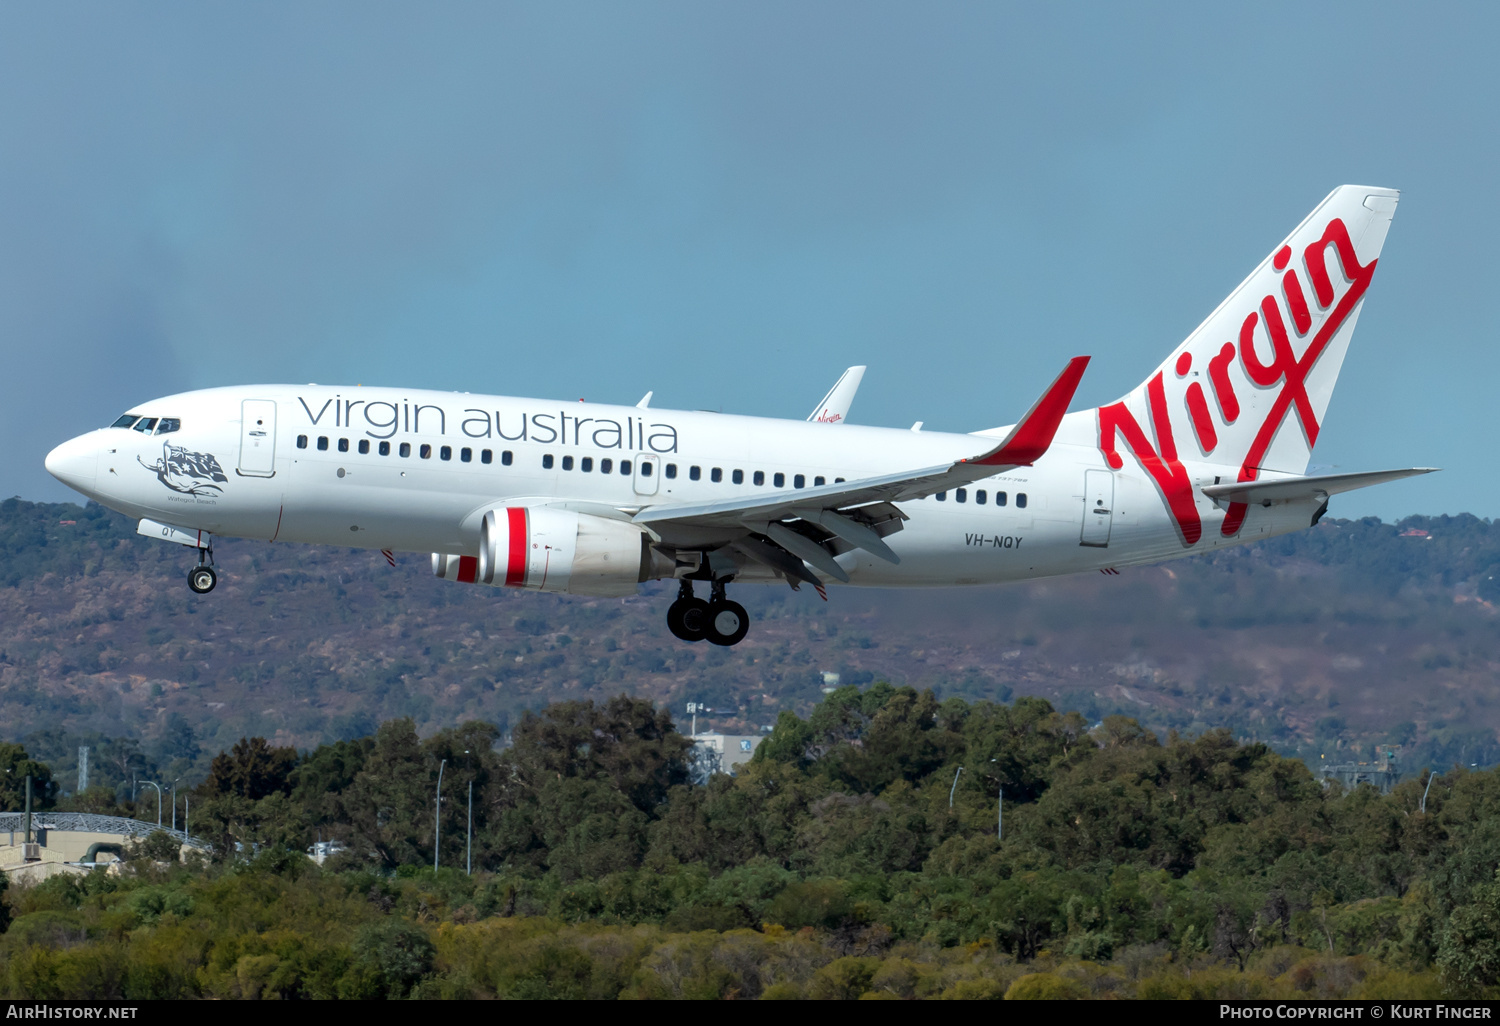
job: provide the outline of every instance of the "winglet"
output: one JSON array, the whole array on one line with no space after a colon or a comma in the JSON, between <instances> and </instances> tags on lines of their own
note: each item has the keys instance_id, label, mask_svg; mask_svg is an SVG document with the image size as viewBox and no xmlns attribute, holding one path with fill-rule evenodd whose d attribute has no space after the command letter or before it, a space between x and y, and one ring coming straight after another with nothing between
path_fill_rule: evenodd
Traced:
<instances>
[{"instance_id":1,"label":"winglet","mask_svg":"<svg viewBox=\"0 0 1500 1026\"><path fill-rule=\"evenodd\" d=\"M806 420L810 422L827 423L843 423L847 418L848 412L866 370L866 366L861 365L848 368Z\"/></svg>"},{"instance_id":2,"label":"winglet","mask_svg":"<svg viewBox=\"0 0 1500 1026\"><path fill-rule=\"evenodd\" d=\"M1030 466L1047 451L1074 395L1090 358L1084 355L1074 358L1000 444L988 453L967 462L987 466L1005 465L1014 466Z\"/></svg>"}]
</instances>

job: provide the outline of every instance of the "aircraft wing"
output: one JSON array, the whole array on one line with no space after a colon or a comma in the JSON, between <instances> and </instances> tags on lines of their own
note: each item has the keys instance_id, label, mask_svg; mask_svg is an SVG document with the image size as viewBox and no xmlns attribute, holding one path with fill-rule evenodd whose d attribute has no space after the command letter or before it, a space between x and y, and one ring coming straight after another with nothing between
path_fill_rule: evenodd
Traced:
<instances>
[{"instance_id":1,"label":"aircraft wing","mask_svg":"<svg viewBox=\"0 0 1500 1026\"><path fill-rule=\"evenodd\" d=\"M872 527L870 515L854 508L879 509L884 520L904 519L899 510L880 504L919 498L963 485L1021 466L1030 466L1048 450L1090 358L1075 357L1006 437L989 450L957 462L811 488L758 493L751 497L704 503L652 505L635 514L634 521L644 525L725 528L760 535L747 550L752 557L786 573L786 561L778 554L772 560L753 550L771 545L840 579L848 579L821 542L832 536L894 563L899 561ZM779 522L790 518L803 522L797 530Z\"/></svg>"},{"instance_id":2,"label":"aircraft wing","mask_svg":"<svg viewBox=\"0 0 1500 1026\"><path fill-rule=\"evenodd\" d=\"M829 423L843 423L847 418L850 407L867 368L863 366L854 366L847 369L806 420L810 422Z\"/></svg>"},{"instance_id":3,"label":"aircraft wing","mask_svg":"<svg viewBox=\"0 0 1500 1026\"><path fill-rule=\"evenodd\" d=\"M1409 477L1435 472L1438 468L1411 468L1382 471L1340 474L1262 481L1228 483L1201 487L1202 492L1212 499L1253 504L1304 499L1320 501L1332 495Z\"/></svg>"}]
</instances>

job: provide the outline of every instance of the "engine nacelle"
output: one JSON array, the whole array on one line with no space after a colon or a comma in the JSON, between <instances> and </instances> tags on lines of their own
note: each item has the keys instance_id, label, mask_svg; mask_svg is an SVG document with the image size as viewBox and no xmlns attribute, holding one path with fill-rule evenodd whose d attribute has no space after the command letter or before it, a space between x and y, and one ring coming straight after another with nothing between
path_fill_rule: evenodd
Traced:
<instances>
[{"instance_id":1,"label":"engine nacelle","mask_svg":"<svg viewBox=\"0 0 1500 1026\"><path fill-rule=\"evenodd\" d=\"M654 566L649 536L636 525L608 518L543 507L512 507L488 511L481 522L479 557L433 554L433 571L440 578L462 582L526 588L540 591L609 597L635 595L639 583L648 579Z\"/></svg>"}]
</instances>

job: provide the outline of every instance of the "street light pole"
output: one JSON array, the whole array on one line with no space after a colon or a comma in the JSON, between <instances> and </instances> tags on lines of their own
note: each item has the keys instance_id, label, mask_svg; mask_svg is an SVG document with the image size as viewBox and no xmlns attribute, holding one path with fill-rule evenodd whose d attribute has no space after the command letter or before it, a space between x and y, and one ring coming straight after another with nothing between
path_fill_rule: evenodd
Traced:
<instances>
[{"instance_id":1,"label":"street light pole","mask_svg":"<svg viewBox=\"0 0 1500 1026\"><path fill-rule=\"evenodd\" d=\"M162 805L163 795L161 786L153 781L140 781L140 785L149 785L154 787L158 792L158 816L157 825L159 829L162 825Z\"/></svg>"},{"instance_id":2,"label":"street light pole","mask_svg":"<svg viewBox=\"0 0 1500 1026\"><path fill-rule=\"evenodd\" d=\"M466 833L466 875L472 875L472 802L473 780L474 773L472 763L471 750L464 750L465 760L469 778L468 783L468 799Z\"/></svg>"},{"instance_id":3,"label":"street light pole","mask_svg":"<svg viewBox=\"0 0 1500 1026\"><path fill-rule=\"evenodd\" d=\"M997 778L999 781L997 784L997 841L1003 841L1003 779L999 779L999 772L997 766ZM998 758L991 758L990 763L998 763Z\"/></svg>"},{"instance_id":4,"label":"street light pole","mask_svg":"<svg viewBox=\"0 0 1500 1026\"><path fill-rule=\"evenodd\" d=\"M434 841L434 873L438 871L439 863L440 821L441 786L444 767L447 759L443 759L440 764L440 770L437 785L435 808Z\"/></svg>"}]
</instances>

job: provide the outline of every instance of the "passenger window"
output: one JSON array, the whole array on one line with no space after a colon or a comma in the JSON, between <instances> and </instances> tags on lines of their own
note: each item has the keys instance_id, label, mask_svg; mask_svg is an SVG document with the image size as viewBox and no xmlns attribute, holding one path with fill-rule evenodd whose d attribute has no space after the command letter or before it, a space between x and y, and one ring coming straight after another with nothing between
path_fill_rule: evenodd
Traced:
<instances>
[{"instance_id":1,"label":"passenger window","mask_svg":"<svg viewBox=\"0 0 1500 1026\"><path fill-rule=\"evenodd\" d=\"M180 419L174 418L163 418L158 425L155 433L159 435L174 432L181 429Z\"/></svg>"},{"instance_id":2,"label":"passenger window","mask_svg":"<svg viewBox=\"0 0 1500 1026\"><path fill-rule=\"evenodd\" d=\"M469 447L464 447L460 449L460 461L466 463L472 462L472 449Z\"/></svg>"},{"instance_id":3,"label":"passenger window","mask_svg":"<svg viewBox=\"0 0 1500 1026\"><path fill-rule=\"evenodd\" d=\"M689 474L689 478L694 481L697 481L701 479L701 467L694 465L690 467Z\"/></svg>"},{"instance_id":4,"label":"passenger window","mask_svg":"<svg viewBox=\"0 0 1500 1026\"><path fill-rule=\"evenodd\" d=\"M563 455L561 463L562 469L566 471L571 471L574 466L574 458L570 455Z\"/></svg>"},{"instance_id":5,"label":"passenger window","mask_svg":"<svg viewBox=\"0 0 1500 1026\"><path fill-rule=\"evenodd\" d=\"M723 473L721 468L716 467L712 468L710 477L713 483L721 483L723 478Z\"/></svg>"},{"instance_id":6,"label":"passenger window","mask_svg":"<svg viewBox=\"0 0 1500 1026\"><path fill-rule=\"evenodd\" d=\"M1026 493L1018 493L1016 497L1016 508L1027 508L1027 497Z\"/></svg>"},{"instance_id":7,"label":"passenger window","mask_svg":"<svg viewBox=\"0 0 1500 1026\"><path fill-rule=\"evenodd\" d=\"M947 495L946 491L942 491L937 493L934 496L937 501L946 501Z\"/></svg>"},{"instance_id":8,"label":"passenger window","mask_svg":"<svg viewBox=\"0 0 1500 1026\"><path fill-rule=\"evenodd\" d=\"M370 443L368 439L360 439L358 446L358 450L360 454L369 454L370 450Z\"/></svg>"},{"instance_id":9,"label":"passenger window","mask_svg":"<svg viewBox=\"0 0 1500 1026\"><path fill-rule=\"evenodd\" d=\"M134 430L149 434L155 426L157 422L157 418L144 418L135 424Z\"/></svg>"},{"instance_id":10,"label":"passenger window","mask_svg":"<svg viewBox=\"0 0 1500 1026\"><path fill-rule=\"evenodd\" d=\"M590 457L583 457L580 461L580 469L584 472L592 472L593 468L593 459Z\"/></svg>"},{"instance_id":11,"label":"passenger window","mask_svg":"<svg viewBox=\"0 0 1500 1026\"><path fill-rule=\"evenodd\" d=\"M451 461L452 457L452 447L444 445L439 449L439 458L444 461Z\"/></svg>"},{"instance_id":12,"label":"passenger window","mask_svg":"<svg viewBox=\"0 0 1500 1026\"><path fill-rule=\"evenodd\" d=\"M411 454L411 444L404 442L399 444L399 456L403 458L409 458Z\"/></svg>"},{"instance_id":13,"label":"passenger window","mask_svg":"<svg viewBox=\"0 0 1500 1026\"><path fill-rule=\"evenodd\" d=\"M1007 493L1003 491L1000 491L995 494L995 506L1003 507L1007 505L1008 499Z\"/></svg>"},{"instance_id":14,"label":"passenger window","mask_svg":"<svg viewBox=\"0 0 1500 1026\"><path fill-rule=\"evenodd\" d=\"M817 476L814 480L815 487L820 487L825 485L826 481L825 477L821 476Z\"/></svg>"},{"instance_id":15,"label":"passenger window","mask_svg":"<svg viewBox=\"0 0 1500 1026\"><path fill-rule=\"evenodd\" d=\"M987 494L986 490L981 489L976 490L975 497L976 504L983 505L987 503Z\"/></svg>"},{"instance_id":16,"label":"passenger window","mask_svg":"<svg viewBox=\"0 0 1500 1026\"><path fill-rule=\"evenodd\" d=\"M329 448L329 440L327 436L319 436L317 440L317 449L320 451L327 451Z\"/></svg>"},{"instance_id":17,"label":"passenger window","mask_svg":"<svg viewBox=\"0 0 1500 1026\"><path fill-rule=\"evenodd\" d=\"M631 474L632 466L632 461L624 459L621 459L619 466L619 474L627 476Z\"/></svg>"},{"instance_id":18,"label":"passenger window","mask_svg":"<svg viewBox=\"0 0 1500 1026\"><path fill-rule=\"evenodd\" d=\"M380 456L389 456L391 451L391 445L389 441L382 441L379 443L378 452Z\"/></svg>"},{"instance_id":19,"label":"passenger window","mask_svg":"<svg viewBox=\"0 0 1500 1026\"><path fill-rule=\"evenodd\" d=\"M119 417L111 426L115 428L129 428L138 420L138 416L126 414Z\"/></svg>"},{"instance_id":20,"label":"passenger window","mask_svg":"<svg viewBox=\"0 0 1500 1026\"><path fill-rule=\"evenodd\" d=\"M296 447L300 449L306 449L308 445L308 435L298 435L296 441Z\"/></svg>"},{"instance_id":21,"label":"passenger window","mask_svg":"<svg viewBox=\"0 0 1500 1026\"><path fill-rule=\"evenodd\" d=\"M801 489L805 487L806 480L804 474L796 474L793 480L794 488Z\"/></svg>"},{"instance_id":22,"label":"passenger window","mask_svg":"<svg viewBox=\"0 0 1500 1026\"><path fill-rule=\"evenodd\" d=\"M640 473L642 477L650 477L652 474L653 464L649 462L642 462L640 469Z\"/></svg>"},{"instance_id":23,"label":"passenger window","mask_svg":"<svg viewBox=\"0 0 1500 1026\"><path fill-rule=\"evenodd\" d=\"M542 458L542 465L544 469L552 469L554 464L554 458L552 454L544 454Z\"/></svg>"},{"instance_id":24,"label":"passenger window","mask_svg":"<svg viewBox=\"0 0 1500 1026\"><path fill-rule=\"evenodd\" d=\"M430 459L432 455L432 448L430 444L421 444L419 451L419 456L423 459Z\"/></svg>"},{"instance_id":25,"label":"passenger window","mask_svg":"<svg viewBox=\"0 0 1500 1026\"><path fill-rule=\"evenodd\" d=\"M776 472L773 477L773 485L777 488L783 488L785 485L785 474L781 472Z\"/></svg>"},{"instance_id":26,"label":"passenger window","mask_svg":"<svg viewBox=\"0 0 1500 1026\"><path fill-rule=\"evenodd\" d=\"M753 484L757 486L763 486L765 482L765 473L762 471L756 470L753 475Z\"/></svg>"},{"instance_id":27,"label":"passenger window","mask_svg":"<svg viewBox=\"0 0 1500 1026\"><path fill-rule=\"evenodd\" d=\"M955 501L959 503L965 503L967 500L967 490L963 488L958 488L955 492Z\"/></svg>"},{"instance_id":28,"label":"passenger window","mask_svg":"<svg viewBox=\"0 0 1500 1026\"><path fill-rule=\"evenodd\" d=\"M665 476L669 479L675 479L677 475L677 465L674 463L670 463L665 465Z\"/></svg>"},{"instance_id":29,"label":"passenger window","mask_svg":"<svg viewBox=\"0 0 1500 1026\"><path fill-rule=\"evenodd\" d=\"M732 483L739 485L744 483L744 471L740 469L737 469L732 472Z\"/></svg>"},{"instance_id":30,"label":"passenger window","mask_svg":"<svg viewBox=\"0 0 1500 1026\"><path fill-rule=\"evenodd\" d=\"M600 474L607 474L612 473L613 469L613 460L609 458L600 458ZM676 468L672 465L668 465L669 476L675 476L669 472Z\"/></svg>"},{"instance_id":31,"label":"passenger window","mask_svg":"<svg viewBox=\"0 0 1500 1026\"><path fill-rule=\"evenodd\" d=\"M341 438L338 440L337 447L339 452L348 453L350 450L349 440L346 438Z\"/></svg>"},{"instance_id":32,"label":"passenger window","mask_svg":"<svg viewBox=\"0 0 1500 1026\"><path fill-rule=\"evenodd\" d=\"M844 483L846 479L842 477L835 477L835 484L840 483Z\"/></svg>"}]
</instances>

